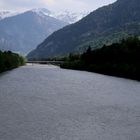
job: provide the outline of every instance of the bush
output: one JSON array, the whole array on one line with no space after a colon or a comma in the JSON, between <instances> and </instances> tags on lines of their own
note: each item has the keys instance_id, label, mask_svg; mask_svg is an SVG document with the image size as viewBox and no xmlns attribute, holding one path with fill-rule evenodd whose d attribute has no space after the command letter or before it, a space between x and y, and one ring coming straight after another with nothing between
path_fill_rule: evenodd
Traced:
<instances>
[{"instance_id":1,"label":"bush","mask_svg":"<svg viewBox=\"0 0 140 140\"><path fill-rule=\"evenodd\" d=\"M25 64L25 59L21 56L15 53L13 53L10 51L8 51L4 52L0 51L0 72L2 72L16 68Z\"/></svg>"}]
</instances>

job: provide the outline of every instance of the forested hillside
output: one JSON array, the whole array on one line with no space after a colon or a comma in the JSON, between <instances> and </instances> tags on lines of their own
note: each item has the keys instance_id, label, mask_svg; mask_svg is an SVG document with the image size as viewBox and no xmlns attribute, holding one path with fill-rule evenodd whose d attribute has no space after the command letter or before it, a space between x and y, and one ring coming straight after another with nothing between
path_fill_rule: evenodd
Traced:
<instances>
[{"instance_id":1,"label":"forested hillside","mask_svg":"<svg viewBox=\"0 0 140 140\"><path fill-rule=\"evenodd\" d=\"M25 64L25 59L21 56L15 53L10 52L12 51L2 52L0 50L0 74L2 72L16 68Z\"/></svg>"},{"instance_id":2,"label":"forested hillside","mask_svg":"<svg viewBox=\"0 0 140 140\"><path fill-rule=\"evenodd\" d=\"M99 73L124 77L140 80L140 39L137 37L130 37L129 39L123 40L119 43L114 43L114 44L107 46L105 44L103 48L92 51L90 47L89 47L87 51L81 55L70 55L66 62L62 65L60 66L63 68L76 69L81 70L85 70Z\"/></svg>"}]
</instances>

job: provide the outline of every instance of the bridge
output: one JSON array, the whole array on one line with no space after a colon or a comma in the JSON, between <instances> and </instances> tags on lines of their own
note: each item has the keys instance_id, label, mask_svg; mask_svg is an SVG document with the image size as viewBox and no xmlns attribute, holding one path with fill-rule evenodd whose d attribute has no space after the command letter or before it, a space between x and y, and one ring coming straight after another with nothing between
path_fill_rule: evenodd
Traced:
<instances>
[{"instance_id":1,"label":"bridge","mask_svg":"<svg viewBox=\"0 0 140 140\"><path fill-rule=\"evenodd\" d=\"M64 61L27 61L27 63L36 64L45 64L58 65L58 66L64 63Z\"/></svg>"}]
</instances>

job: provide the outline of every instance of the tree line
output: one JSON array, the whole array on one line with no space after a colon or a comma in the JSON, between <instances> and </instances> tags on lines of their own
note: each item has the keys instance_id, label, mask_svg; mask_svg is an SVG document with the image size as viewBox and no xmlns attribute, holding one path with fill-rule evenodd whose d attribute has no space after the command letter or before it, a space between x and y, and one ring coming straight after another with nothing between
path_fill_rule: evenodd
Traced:
<instances>
[{"instance_id":1,"label":"tree line","mask_svg":"<svg viewBox=\"0 0 140 140\"><path fill-rule=\"evenodd\" d=\"M121 40L119 43L113 43L113 44L108 46L104 45L101 49L94 50L93 51L89 45L89 47L86 52L82 53L84 54L78 55L70 54L67 60L64 64L61 65L62 68L67 68L71 69L84 70L105 74L118 76L123 77L140 80L140 39L137 37L129 37L129 38Z\"/></svg>"},{"instance_id":2,"label":"tree line","mask_svg":"<svg viewBox=\"0 0 140 140\"><path fill-rule=\"evenodd\" d=\"M2 72L16 68L25 64L25 58L23 57L18 54L14 53L10 51L6 51L4 52L0 51L0 74Z\"/></svg>"}]
</instances>

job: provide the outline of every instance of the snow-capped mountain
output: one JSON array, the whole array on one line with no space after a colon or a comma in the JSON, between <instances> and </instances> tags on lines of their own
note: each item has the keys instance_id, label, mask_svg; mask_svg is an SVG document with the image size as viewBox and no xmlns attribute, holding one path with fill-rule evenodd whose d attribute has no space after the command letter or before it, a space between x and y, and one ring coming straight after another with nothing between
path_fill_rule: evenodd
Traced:
<instances>
[{"instance_id":1,"label":"snow-capped mountain","mask_svg":"<svg viewBox=\"0 0 140 140\"><path fill-rule=\"evenodd\" d=\"M102 7L92 12L87 16L78 22L76 23L63 28L63 29L57 31L44 40L35 50L29 53L28 58L31 59L35 59L48 58L56 56L64 56L70 53L78 52L82 52L87 49L87 46L91 46L94 49L100 48L105 44L109 44L117 41L123 38L125 38L131 35L132 36L139 36L140 34L140 0L118 0L112 4L105 6Z\"/></svg>"},{"instance_id":2,"label":"snow-capped mountain","mask_svg":"<svg viewBox=\"0 0 140 140\"><path fill-rule=\"evenodd\" d=\"M49 16L57 19L70 24L73 23L75 23L76 22L84 17L89 14L89 12L85 12L77 13L71 12L66 10L66 11L57 12L51 11L45 8L35 8L37 9L28 10L31 11L39 15L40 16L44 17L45 16ZM27 11L21 12L5 11L0 11L0 19L3 19L7 17L11 17L25 12Z\"/></svg>"},{"instance_id":3,"label":"snow-capped mountain","mask_svg":"<svg viewBox=\"0 0 140 140\"><path fill-rule=\"evenodd\" d=\"M30 10L30 11L34 12L40 16L45 16L43 15L48 16L52 16L52 12L45 8L38 8Z\"/></svg>"},{"instance_id":4,"label":"snow-capped mountain","mask_svg":"<svg viewBox=\"0 0 140 140\"><path fill-rule=\"evenodd\" d=\"M72 23L74 23L78 21L90 13L88 12L86 12L76 13L68 11L64 11L64 12L55 13L54 16L56 18L63 21L67 22L71 24Z\"/></svg>"},{"instance_id":5,"label":"snow-capped mountain","mask_svg":"<svg viewBox=\"0 0 140 140\"><path fill-rule=\"evenodd\" d=\"M40 8L36 9L28 10L16 13L11 11L1 11L0 14L0 50L9 50L23 54L26 54L33 50L39 44L47 37L53 33L53 32L58 30L67 25L75 22L82 18L86 14L80 13L80 14L68 12L68 11L58 13L54 12L52 12L44 8Z\"/></svg>"},{"instance_id":6,"label":"snow-capped mountain","mask_svg":"<svg viewBox=\"0 0 140 140\"><path fill-rule=\"evenodd\" d=\"M65 10L67 11L57 12L50 11L44 8L39 8L37 9L32 9L32 11L37 13L41 16L46 16L46 15L60 20L70 24L73 23L74 23L81 19L87 15L89 14L89 12L85 12L77 13L72 12Z\"/></svg>"},{"instance_id":7,"label":"snow-capped mountain","mask_svg":"<svg viewBox=\"0 0 140 140\"><path fill-rule=\"evenodd\" d=\"M47 37L55 31L69 24L44 14L46 13L47 15L47 10L41 11L29 10L31 11L25 11L19 14L12 16L11 17L11 13L8 14L5 13L1 14L3 19L0 20L0 50L10 50L16 52L18 52L25 55L31 51ZM6 17L8 18L3 18Z\"/></svg>"}]
</instances>

